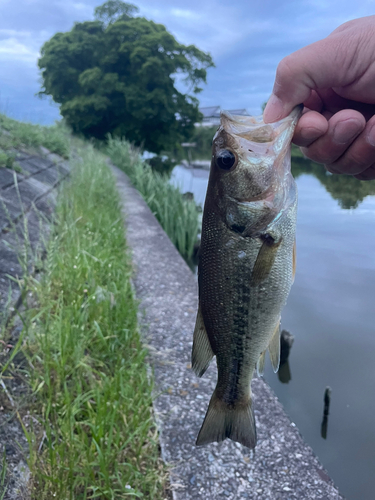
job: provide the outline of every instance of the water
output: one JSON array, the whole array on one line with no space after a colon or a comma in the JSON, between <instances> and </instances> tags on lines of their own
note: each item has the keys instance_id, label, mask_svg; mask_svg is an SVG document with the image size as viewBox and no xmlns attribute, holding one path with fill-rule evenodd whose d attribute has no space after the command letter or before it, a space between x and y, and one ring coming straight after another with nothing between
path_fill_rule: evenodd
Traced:
<instances>
[{"instance_id":1,"label":"water","mask_svg":"<svg viewBox=\"0 0 375 500\"><path fill-rule=\"evenodd\" d=\"M293 168L299 191L299 205L297 231L297 270L295 282L282 316L282 328L291 332L295 339L289 359L291 381L281 384L278 375L274 375L268 359L265 374L266 379L301 432L305 440L313 449L347 500L373 500L375 488L375 253L375 191L374 182L367 183L344 177L327 175L322 167L305 163L301 160ZM198 203L203 202L208 180L208 172L175 167L171 181L181 186L182 190L193 192ZM321 435L324 391L328 385L333 389L325 440Z\"/></svg>"}]
</instances>

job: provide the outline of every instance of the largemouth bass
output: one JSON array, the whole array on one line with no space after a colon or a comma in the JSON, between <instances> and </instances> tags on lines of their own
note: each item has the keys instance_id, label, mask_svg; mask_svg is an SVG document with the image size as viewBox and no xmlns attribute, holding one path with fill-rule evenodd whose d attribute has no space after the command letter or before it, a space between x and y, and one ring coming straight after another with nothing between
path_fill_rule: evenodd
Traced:
<instances>
[{"instance_id":1,"label":"largemouth bass","mask_svg":"<svg viewBox=\"0 0 375 500\"><path fill-rule=\"evenodd\" d=\"M229 438L251 448L256 446L256 431L250 386L254 371L263 372L267 348L274 371L278 371L280 355L280 343L279 328L281 311L285 305L294 278L295 268L295 234L297 203L297 188L291 173L290 147L294 129L303 108L298 105L288 117L274 124L265 124L261 117L232 116L224 111L221 115L221 124L213 140L213 153L203 217L200 261L198 269L199 303L192 350L192 368L200 378L215 355L218 371L218 381L197 439L197 446Z\"/></svg>"}]
</instances>

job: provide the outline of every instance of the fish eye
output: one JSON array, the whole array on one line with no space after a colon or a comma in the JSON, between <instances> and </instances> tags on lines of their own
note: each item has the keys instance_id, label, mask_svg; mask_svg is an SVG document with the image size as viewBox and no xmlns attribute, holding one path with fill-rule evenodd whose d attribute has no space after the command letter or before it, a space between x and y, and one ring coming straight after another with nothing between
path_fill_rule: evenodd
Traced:
<instances>
[{"instance_id":1,"label":"fish eye","mask_svg":"<svg viewBox=\"0 0 375 500\"><path fill-rule=\"evenodd\" d=\"M215 160L217 166L221 169L225 170L229 170L233 168L237 163L237 158L235 154L231 151L227 149L223 150L222 150L216 155Z\"/></svg>"}]
</instances>

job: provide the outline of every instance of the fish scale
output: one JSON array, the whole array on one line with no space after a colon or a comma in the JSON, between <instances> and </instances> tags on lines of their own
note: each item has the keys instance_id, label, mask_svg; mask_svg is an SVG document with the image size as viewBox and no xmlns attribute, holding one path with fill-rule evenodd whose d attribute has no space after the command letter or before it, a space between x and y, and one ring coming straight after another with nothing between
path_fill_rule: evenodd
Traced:
<instances>
[{"instance_id":1,"label":"fish scale","mask_svg":"<svg viewBox=\"0 0 375 500\"><path fill-rule=\"evenodd\" d=\"M280 347L279 334L280 316L291 287L295 265L295 233L297 198L296 186L290 172L290 144L294 128L301 111L299 106L287 118L271 126L264 124L260 118L248 120L223 113L221 125L213 141L213 156L203 216L200 261L198 270L199 292L199 306L193 344L192 367L199 376L203 375L213 357L217 358L218 380L197 440L198 445L229 438L251 448L256 445L256 432L251 393L251 380L257 364L261 365L264 353L268 347L274 370L278 368ZM263 133L257 134L259 127Z\"/></svg>"}]
</instances>

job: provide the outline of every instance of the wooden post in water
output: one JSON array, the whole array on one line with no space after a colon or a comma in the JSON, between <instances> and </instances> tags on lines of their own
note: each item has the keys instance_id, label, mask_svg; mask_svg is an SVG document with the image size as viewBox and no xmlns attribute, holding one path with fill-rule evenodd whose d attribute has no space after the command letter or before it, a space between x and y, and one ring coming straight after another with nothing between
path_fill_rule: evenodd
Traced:
<instances>
[{"instance_id":1,"label":"wooden post in water","mask_svg":"<svg viewBox=\"0 0 375 500\"><path fill-rule=\"evenodd\" d=\"M329 406L330 408L331 394L332 390L328 385L325 390L324 397L324 405L323 418L321 426L321 437L324 439L328 438L327 437L328 424Z\"/></svg>"}]
</instances>

